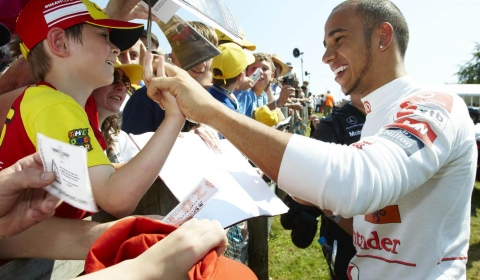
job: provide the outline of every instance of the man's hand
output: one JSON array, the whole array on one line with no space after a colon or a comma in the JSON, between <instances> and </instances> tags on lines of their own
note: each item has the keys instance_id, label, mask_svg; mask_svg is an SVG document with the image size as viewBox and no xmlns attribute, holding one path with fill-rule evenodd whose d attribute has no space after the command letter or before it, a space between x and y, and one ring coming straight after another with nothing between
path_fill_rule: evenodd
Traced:
<instances>
[{"instance_id":1,"label":"man's hand","mask_svg":"<svg viewBox=\"0 0 480 280\"><path fill-rule=\"evenodd\" d=\"M43 166L38 152L20 160L16 163L0 172L0 238L16 235L43 220L52 216L56 207L59 203L59 199L41 189L53 183L56 175L52 172L43 172Z\"/></svg>"},{"instance_id":2,"label":"man's hand","mask_svg":"<svg viewBox=\"0 0 480 280\"><path fill-rule=\"evenodd\" d=\"M162 95L158 93L165 91L169 92L175 97L183 114L191 120L198 123L207 123L207 119L206 115L214 109L218 107L218 101L212 97L209 93L184 70L164 62L164 59L160 59L157 70L163 68L166 75L165 77L152 78L147 87L147 94L153 101L160 102L162 99Z\"/></svg>"}]
</instances>

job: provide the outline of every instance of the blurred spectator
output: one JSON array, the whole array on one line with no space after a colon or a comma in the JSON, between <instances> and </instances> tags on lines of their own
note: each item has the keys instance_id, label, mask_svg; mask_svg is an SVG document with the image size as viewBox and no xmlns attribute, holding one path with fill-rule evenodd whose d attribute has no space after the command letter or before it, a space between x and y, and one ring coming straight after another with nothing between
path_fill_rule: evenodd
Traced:
<instances>
[{"instance_id":1,"label":"blurred spectator","mask_svg":"<svg viewBox=\"0 0 480 280\"><path fill-rule=\"evenodd\" d=\"M333 96L334 95L331 95L329 90L328 90L323 99L323 115L326 117L330 115L335 104L335 102Z\"/></svg>"}]
</instances>

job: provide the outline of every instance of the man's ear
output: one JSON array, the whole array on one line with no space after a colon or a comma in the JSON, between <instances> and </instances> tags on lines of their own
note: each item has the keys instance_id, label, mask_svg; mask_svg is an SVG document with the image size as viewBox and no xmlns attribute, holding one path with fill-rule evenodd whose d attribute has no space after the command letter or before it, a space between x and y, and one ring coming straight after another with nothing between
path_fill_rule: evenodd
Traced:
<instances>
[{"instance_id":1,"label":"man's ear","mask_svg":"<svg viewBox=\"0 0 480 280\"><path fill-rule=\"evenodd\" d=\"M391 24L387 22L383 22L380 26L376 31L378 40L377 38L378 44L375 46L378 48L382 51L387 49L391 44L393 42L394 32L393 28Z\"/></svg>"},{"instance_id":2,"label":"man's ear","mask_svg":"<svg viewBox=\"0 0 480 280\"><path fill-rule=\"evenodd\" d=\"M70 49L69 48L69 41L66 35L64 30L58 27L54 27L48 31L46 40L50 50L53 55L61 57L67 57L69 54Z\"/></svg>"}]
</instances>

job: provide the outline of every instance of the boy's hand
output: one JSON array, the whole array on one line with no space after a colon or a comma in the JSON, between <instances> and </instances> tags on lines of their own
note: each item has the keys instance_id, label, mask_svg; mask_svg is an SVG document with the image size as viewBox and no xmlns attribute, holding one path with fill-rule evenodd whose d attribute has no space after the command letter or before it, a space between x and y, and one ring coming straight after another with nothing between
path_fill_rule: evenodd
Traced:
<instances>
[{"instance_id":1,"label":"boy's hand","mask_svg":"<svg viewBox=\"0 0 480 280\"><path fill-rule=\"evenodd\" d=\"M249 78L246 76L245 76L241 83L238 84L236 88L238 90L248 90L253 87L253 81Z\"/></svg>"},{"instance_id":2,"label":"boy's hand","mask_svg":"<svg viewBox=\"0 0 480 280\"><path fill-rule=\"evenodd\" d=\"M185 117L182 113L178 106L176 99L166 90L159 90L155 85L161 77L166 77L164 68L165 62L163 56L156 56L156 60L154 64L153 59L153 55L148 52L145 55L145 59L143 71L143 78L145 83L147 87L147 93L150 98L159 104L162 109L166 111L166 116L177 115L184 119ZM154 73L154 65L156 70Z\"/></svg>"},{"instance_id":3,"label":"boy's hand","mask_svg":"<svg viewBox=\"0 0 480 280\"><path fill-rule=\"evenodd\" d=\"M37 153L20 160L16 163L0 172L0 238L15 235L35 225L45 219L50 217L54 214L56 206L59 206L59 199L50 194L41 188L51 185L55 179L54 173L50 172L43 172L43 166L39 154Z\"/></svg>"},{"instance_id":4,"label":"boy's hand","mask_svg":"<svg viewBox=\"0 0 480 280\"><path fill-rule=\"evenodd\" d=\"M180 107L183 114L191 120L198 123L207 123L208 119L206 115L218 107L218 101L212 97L209 93L184 70L168 63L164 63L164 58L159 61L159 68L161 63L162 64L167 77L159 77L152 79L150 83L147 87L147 93L150 98L157 102L161 99L161 95L157 94L162 91L166 91L175 96L177 102Z\"/></svg>"}]
</instances>

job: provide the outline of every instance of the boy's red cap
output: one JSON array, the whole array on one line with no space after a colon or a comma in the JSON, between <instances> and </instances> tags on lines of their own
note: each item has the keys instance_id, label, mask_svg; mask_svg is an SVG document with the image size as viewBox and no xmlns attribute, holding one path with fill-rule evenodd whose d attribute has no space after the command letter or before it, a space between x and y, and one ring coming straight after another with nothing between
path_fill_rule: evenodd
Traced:
<instances>
[{"instance_id":1,"label":"boy's red cap","mask_svg":"<svg viewBox=\"0 0 480 280\"><path fill-rule=\"evenodd\" d=\"M96 26L110 28L110 41L122 51L126 50L135 44L140 37L143 30L143 24L139 24L109 19L102 9L94 3L87 0L31 0L20 13L17 20L16 32L22 41L21 47L23 55L27 57L28 52L39 43L45 39L50 28L55 27L66 29L78 24L87 23Z\"/></svg>"},{"instance_id":2,"label":"boy's red cap","mask_svg":"<svg viewBox=\"0 0 480 280\"><path fill-rule=\"evenodd\" d=\"M177 227L172 225L142 217L121 220L104 232L95 242L91 248L85 263L85 272L88 274L111 266L126 260L135 258L141 254L156 243L160 241L170 233L174 231ZM216 252L212 250L189 271L188 275L190 280L214 280L218 279L241 280L246 280L257 279L254 273L246 266L240 262L229 259L223 256L218 257Z\"/></svg>"}]
</instances>

